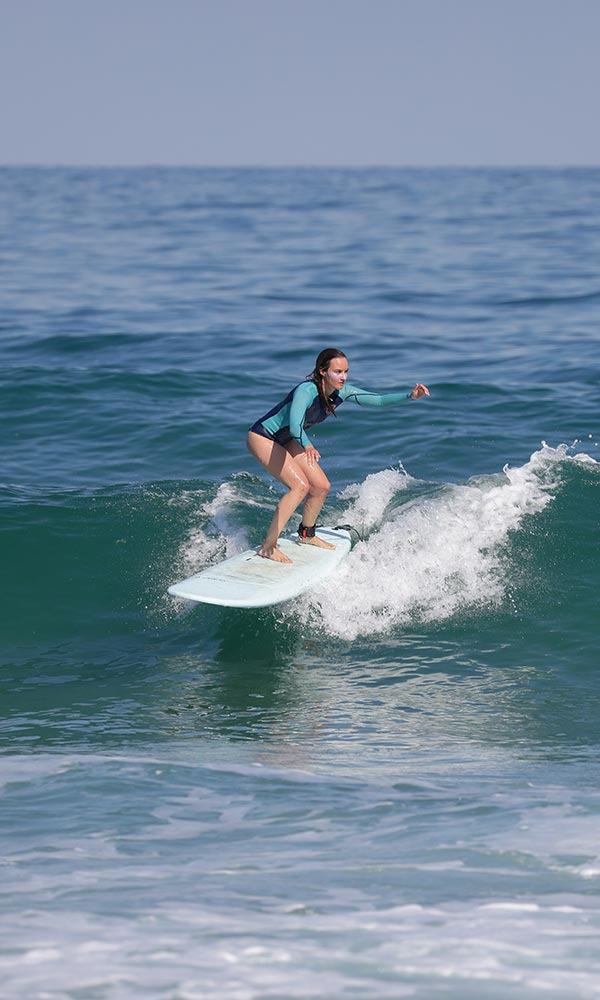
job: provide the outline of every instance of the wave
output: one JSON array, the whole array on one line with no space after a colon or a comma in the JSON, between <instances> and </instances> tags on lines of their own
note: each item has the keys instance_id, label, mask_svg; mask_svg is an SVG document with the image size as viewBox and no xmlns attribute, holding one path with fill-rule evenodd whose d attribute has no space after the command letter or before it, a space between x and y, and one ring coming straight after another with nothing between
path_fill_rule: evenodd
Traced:
<instances>
[{"instance_id":1,"label":"wave","mask_svg":"<svg viewBox=\"0 0 600 1000\"><path fill-rule=\"evenodd\" d=\"M591 456L571 454L569 448L543 446L523 465L454 485L418 481L402 468L381 470L346 488L328 503L324 519L330 523L351 522L363 536L335 576L309 595L271 612L277 622L303 629L319 626L332 636L351 640L417 624L442 623L456 615L505 606L513 600L526 556L536 566L536 587L559 550L568 553L576 529L584 532L582 551L592 551L599 465ZM176 623L191 608L166 596L169 584L260 541L279 493L258 476L240 472L224 483L175 481L83 490L47 490L4 486L0 491L4 528L4 565L10 585L4 608L8 634L16 639L50 634L129 633ZM557 511L555 522L546 520L552 507Z\"/></svg>"},{"instance_id":2,"label":"wave","mask_svg":"<svg viewBox=\"0 0 600 1000\"><path fill-rule=\"evenodd\" d=\"M169 584L258 539L257 529L266 520L273 498L258 478L242 473L221 485L206 481L175 481L69 490L5 484L0 486L0 508L3 526L3 563L8 586L3 604L5 637L9 642L92 635L134 634L144 629L161 627L178 617L180 609L166 594Z\"/></svg>"},{"instance_id":3,"label":"wave","mask_svg":"<svg viewBox=\"0 0 600 1000\"><path fill-rule=\"evenodd\" d=\"M473 613L510 602L523 565L520 553L523 532L545 511L575 473L575 494L587 476L578 473L593 469L592 488L598 486L598 464L588 455L569 456L567 445L552 448L544 444L521 468L504 467L502 474L475 478L464 484L432 488L431 484L417 484L406 475L395 481L390 471L377 473L342 494L353 499L345 514L348 520L359 519L371 533L356 545L336 575L335 586L325 584L303 602L303 615L307 622L318 616L326 632L346 640L387 632L400 626L442 622L466 611ZM547 556L538 547L538 562ZM553 545L560 545L560 537L552 538Z\"/></svg>"}]
</instances>

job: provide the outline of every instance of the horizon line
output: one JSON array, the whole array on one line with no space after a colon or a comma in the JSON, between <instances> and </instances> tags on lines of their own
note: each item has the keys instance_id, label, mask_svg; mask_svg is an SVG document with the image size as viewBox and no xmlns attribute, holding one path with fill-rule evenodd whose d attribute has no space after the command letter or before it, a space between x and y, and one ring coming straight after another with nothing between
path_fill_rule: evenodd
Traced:
<instances>
[{"instance_id":1,"label":"horizon line","mask_svg":"<svg viewBox=\"0 0 600 1000\"><path fill-rule=\"evenodd\" d=\"M423 163L376 163L354 164L322 163L228 163L214 163L122 162L90 162L64 161L24 162L0 162L0 169L185 169L208 170L343 170L484 170L559 170L596 169L600 168L600 162L586 163L537 163L533 162L495 163L441 163L437 164Z\"/></svg>"}]
</instances>

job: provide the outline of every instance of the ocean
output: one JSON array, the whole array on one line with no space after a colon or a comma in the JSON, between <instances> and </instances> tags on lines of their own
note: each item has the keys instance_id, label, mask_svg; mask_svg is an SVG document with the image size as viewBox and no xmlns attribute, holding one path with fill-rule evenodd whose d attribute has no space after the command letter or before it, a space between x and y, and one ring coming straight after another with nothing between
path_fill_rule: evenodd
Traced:
<instances>
[{"instance_id":1,"label":"ocean","mask_svg":"<svg viewBox=\"0 0 600 1000\"><path fill-rule=\"evenodd\" d=\"M457 1000L586 1000L600 997L599 455L600 427L600 169L133 169L7 168L0 170L0 256L2 631L0 982L6 1000L239 1000L453 998ZM245 451L245 430L309 373L321 347L345 350L353 384L380 392L428 384L432 398L375 412L348 404L313 433L332 487L322 521L354 524L361 537L337 573L307 597L257 612L193 605L167 596L168 585L262 539L281 490Z\"/></svg>"}]
</instances>

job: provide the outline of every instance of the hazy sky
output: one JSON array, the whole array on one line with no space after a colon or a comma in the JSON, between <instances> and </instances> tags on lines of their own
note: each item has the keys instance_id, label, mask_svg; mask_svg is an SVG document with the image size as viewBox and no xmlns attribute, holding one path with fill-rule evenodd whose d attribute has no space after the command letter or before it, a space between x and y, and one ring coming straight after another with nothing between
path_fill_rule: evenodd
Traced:
<instances>
[{"instance_id":1,"label":"hazy sky","mask_svg":"<svg viewBox=\"0 0 600 1000\"><path fill-rule=\"evenodd\" d=\"M6 164L411 165L600 164L600 0L0 0L0 163Z\"/></svg>"}]
</instances>

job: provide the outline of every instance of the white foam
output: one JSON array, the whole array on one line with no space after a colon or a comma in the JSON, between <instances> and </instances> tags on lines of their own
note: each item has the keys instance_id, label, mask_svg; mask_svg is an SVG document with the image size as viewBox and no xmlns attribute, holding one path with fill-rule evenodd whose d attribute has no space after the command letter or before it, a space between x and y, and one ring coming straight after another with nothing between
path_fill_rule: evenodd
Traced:
<instances>
[{"instance_id":1,"label":"white foam","mask_svg":"<svg viewBox=\"0 0 600 1000\"><path fill-rule=\"evenodd\" d=\"M399 491L406 489L409 482L413 481L401 466L399 469L387 469L367 476L361 484L350 484L340 494L340 500L353 500L345 514L356 527L361 527L363 531L371 529L380 522L389 503Z\"/></svg>"},{"instance_id":2,"label":"white foam","mask_svg":"<svg viewBox=\"0 0 600 1000\"><path fill-rule=\"evenodd\" d=\"M475 479L465 484L440 487L434 494L418 496L390 514L389 505L398 489L405 489L411 478L394 470L379 473L345 490L343 496L353 498L345 517L364 516L380 527L365 541L357 544L336 575L334 582L328 581L305 602L305 614L319 613L328 632L348 640L364 635L380 633L398 625L447 619L464 608L498 604L504 599L513 569L506 555L511 532L519 528L526 517L538 514L549 504L560 482L560 464L569 459L566 445L553 449L544 444L521 468L505 467L502 474Z\"/></svg>"},{"instance_id":3,"label":"white foam","mask_svg":"<svg viewBox=\"0 0 600 1000\"><path fill-rule=\"evenodd\" d=\"M241 893L238 907L217 906L202 899L188 906L168 897L151 911L125 917L102 917L72 910L61 917L40 912L7 927L9 953L3 969L7 997L60 997L77 993L130 998L139 995L211 1000L223 997L285 996L289 998L356 995L392 998L437 994L442 979L448 994L473 996L476 987L500 996L518 987L524 994L542 989L562 996L597 997L599 963L593 945L598 908L560 908L540 900L499 900L491 904L479 899L438 904L373 907L360 892L348 899L338 893L323 913L321 909L294 914L275 904L254 908ZM21 939L34 935L36 942L24 947Z\"/></svg>"},{"instance_id":4,"label":"white foam","mask_svg":"<svg viewBox=\"0 0 600 1000\"><path fill-rule=\"evenodd\" d=\"M234 505L239 503L252 504L240 491L235 481L222 483L218 488L215 497L200 507L199 515L203 523L191 529L181 553L185 572L195 572L215 561L235 555L249 547L248 539L245 529L233 515L232 510Z\"/></svg>"}]
</instances>

